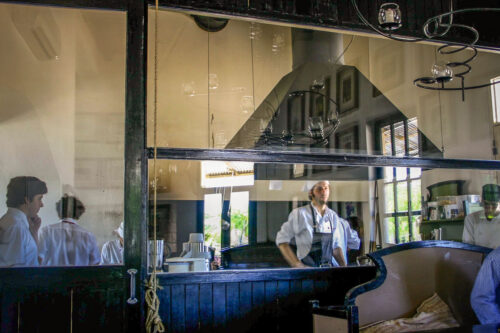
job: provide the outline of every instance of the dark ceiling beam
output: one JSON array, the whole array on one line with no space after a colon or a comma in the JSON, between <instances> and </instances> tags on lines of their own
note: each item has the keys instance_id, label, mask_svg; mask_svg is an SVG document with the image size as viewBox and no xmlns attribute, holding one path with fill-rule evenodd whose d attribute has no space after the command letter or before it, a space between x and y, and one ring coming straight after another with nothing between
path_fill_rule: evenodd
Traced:
<instances>
[{"instance_id":1,"label":"dark ceiling beam","mask_svg":"<svg viewBox=\"0 0 500 333\"><path fill-rule=\"evenodd\" d=\"M357 32L374 33L371 29L361 23L352 5L350 0L327 1L321 0L303 0L299 1L283 0L279 1L255 0L159 0L160 7L167 9L182 10L257 19L300 25L308 25L314 27L339 29ZM399 35L411 37L423 37L422 27L427 18L449 11L450 0L395 0L400 6L403 18L403 25L398 31ZM454 22L474 26L479 30L480 39L476 46L491 49L500 50L500 34L496 33L496 23L500 17L500 13L467 13L456 16ZM373 0L356 0L360 10L370 23L376 24L380 4L387 1ZM498 7L497 0L454 0L455 9L460 9L476 7ZM466 43L470 41L470 36L469 32L452 29L445 38L437 41ZM150 5L154 5L154 0L149 0Z\"/></svg>"},{"instance_id":2,"label":"dark ceiling beam","mask_svg":"<svg viewBox=\"0 0 500 333\"><path fill-rule=\"evenodd\" d=\"M127 10L127 0L25 0L21 1L17 0L0 0L0 3L16 4L23 5L39 5L44 6L67 7L72 8L91 9L114 10L123 11Z\"/></svg>"},{"instance_id":3,"label":"dark ceiling beam","mask_svg":"<svg viewBox=\"0 0 500 333\"><path fill-rule=\"evenodd\" d=\"M442 158L431 158L421 157L417 158L374 155L352 154L335 154L294 151L275 151L240 149L202 149L168 148L157 148L157 159L185 160L209 160L232 161L243 161L261 163L273 163L288 164L297 163L327 165L340 165L382 167L389 166L398 167L435 168L460 169L469 169L500 170L500 161L486 160L469 160ZM154 152L153 148L147 148L147 155L151 160L154 156Z\"/></svg>"}]
</instances>

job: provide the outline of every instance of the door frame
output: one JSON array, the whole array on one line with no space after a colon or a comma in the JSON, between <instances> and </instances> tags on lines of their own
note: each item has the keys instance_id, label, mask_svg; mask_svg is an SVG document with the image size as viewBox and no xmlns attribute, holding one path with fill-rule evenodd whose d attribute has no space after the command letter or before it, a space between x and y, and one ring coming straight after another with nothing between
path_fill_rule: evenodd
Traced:
<instances>
[{"instance_id":1,"label":"door frame","mask_svg":"<svg viewBox=\"0 0 500 333\"><path fill-rule=\"evenodd\" d=\"M126 270L133 268L137 270L135 285L137 304L123 304L123 311L114 312L115 319L121 323L125 332L144 332L144 290L142 281L146 278L146 256L148 184L146 140L147 39L147 15L148 1L126 0L0 0L0 4L39 5L46 7L63 7L87 9L127 11L126 26L127 41L126 45L125 142L124 203L124 266L72 267L0 268L0 316L2 324L0 330L18 331L24 315L32 321L34 315L36 319L51 315L49 311L45 313L23 311L40 303L39 296L61 298L62 304L51 304L61 310L70 299L73 307L73 291L79 289L91 293L94 288L102 290L108 287L123 291L122 299L126 302L130 295L130 277ZM68 321L68 325L73 325L73 315Z\"/></svg>"}]
</instances>

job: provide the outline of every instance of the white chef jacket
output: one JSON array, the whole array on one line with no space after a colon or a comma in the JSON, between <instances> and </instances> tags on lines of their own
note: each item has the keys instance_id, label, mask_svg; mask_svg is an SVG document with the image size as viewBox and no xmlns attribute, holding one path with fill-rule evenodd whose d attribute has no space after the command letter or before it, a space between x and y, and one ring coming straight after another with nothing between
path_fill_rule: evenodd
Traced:
<instances>
[{"instance_id":1,"label":"white chef jacket","mask_svg":"<svg viewBox=\"0 0 500 333\"><path fill-rule=\"evenodd\" d=\"M48 266L80 266L97 265L100 261L100 256L95 237L93 234L77 224L77 220L66 218L58 223L46 226L42 228L39 237L39 255L42 260L41 264Z\"/></svg>"},{"instance_id":2,"label":"white chef jacket","mask_svg":"<svg viewBox=\"0 0 500 333\"><path fill-rule=\"evenodd\" d=\"M500 246L500 215L495 217L490 221L487 220L483 211L479 211L471 214L467 215L464 221L464 229L462 239L464 243L466 243L483 246L495 249Z\"/></svg>"},{"instance_id":3,"label":"white chef jacket","mask_svg":"<svg viewBox=\"0 0 500 333\"><path fill-rule=\"evenodd\" d=\"M7 212L0 220L0 266L3 267L7 266L9 267L38 266L38 251L36 242L30 232L27 217L24 212L15 208L9 207Z\"/></svg>"},{"instance_id":4,"label":"white chef jacket","mask_svg":"<svg viewBox=\"0 0 500 333\"><path fill-rule=\"evenodd\" d=\"M283 224L276 237L276 244L289 243L294 237L297 248L297 256L300 261L310 253L313 237L313 218L310 207L314 207L318 224L321 229L321 224L326 223L332 223L332 249L341 247L347 263L347 249L358 249L360 244L360 240L356 232L350 228L348 222L339 217L334 211L327 207L323 216L321 216L315 207L310 204L295 209L289 214L288 221ZM334 259L334 264L338 265Z\"/></svg>"},{"instance_id":5,"label":"white chef jacket","mask_svg":"<svg viewBox=\"0 0 500 333\"><path fill-rule=\"evenodd\" d=\"M101 265L105 265L122 264L123 262L123 246L121 246L119 238L114 240L109 241L104 244L102 248L101 255Z\"/></svg>"}]
</instances>

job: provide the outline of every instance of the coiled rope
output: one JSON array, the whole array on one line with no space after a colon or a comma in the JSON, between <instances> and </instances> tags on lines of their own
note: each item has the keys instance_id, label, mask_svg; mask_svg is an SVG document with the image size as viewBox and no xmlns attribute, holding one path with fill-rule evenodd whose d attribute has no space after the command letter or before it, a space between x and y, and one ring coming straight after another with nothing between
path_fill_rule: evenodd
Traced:
<instances>
[{"instance_id":1,"label":"coiled rope","mask_svg":"<svg viewBox=\"0 0 500 333\"><path fill-rule=\"evenodd\" d=\"M159 313L159 309L160 301L157 294L157 289L162 289L158 284L156 272L157 254L157 236L156 232L157 228L157 174L156 166L157 158L157 96L158 74L158 15L159 9L158 0L155 0L155 20L154 29L155 33L154 42L154 126L154 149L153 172L153 194L154 198L153 217L153 249L152 272L149 281L146 281L145 286L146 286L145 299L147 305L146 330L149 333L157 333L166 332Z\"/></svg>"}]
</instances>

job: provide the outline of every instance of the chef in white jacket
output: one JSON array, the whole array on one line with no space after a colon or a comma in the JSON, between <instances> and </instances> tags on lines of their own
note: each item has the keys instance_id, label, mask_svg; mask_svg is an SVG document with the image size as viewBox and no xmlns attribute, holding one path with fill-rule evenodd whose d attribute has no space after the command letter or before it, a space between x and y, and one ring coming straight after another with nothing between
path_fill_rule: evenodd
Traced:
<instances>
[{"instance_id":1,"label":"chef in white jacket","mask_svg":"<svg viewBox=\"0 0 500 333\"><path fill-rule=\"evenodd\" d=\"M0 267L15 267L38 266L38 231L41 224L41 220L38 213L43 204L42 200L43 195L47 193L47 188L46 183L35 177L21 176L12 178L7 187L7 203L8 210L0 219Z\"/></svg>"},{"instance_id":2,"label":"chef in white jacket","mask_svg":"<svg viewBox=\"0 0 500 333\"><path fill-rule=\"evenodd\" d=\"M112 232L117 236L117 239L112 240L105 243L102 248L101 253L101 265L106 265L123 264L124 235L124 224L125 223L121 222L118 228Z\"/></svg>"},{"instance_id":3,"label":"chef in white jacket","mask_svg":"<svg viewBox=\"0 0 500 333\"><path fill-rule=\"evenodd\" d=\"M98 265L100 262L100 257L95 236L89 231L79 225L79 219L85 211L85 207L81 201L75 197L65 194L56 204L56 208L61 221L58 223L46 226L41 229L39 239L39 256L41 259L41 264L47 266L79 266Z\"/></svg>"},{"instance_id":4,"label":"chef in white jacket","mask_svg":"<svg viewBox=\"0 0 500 333\"><path fill-rule=\"evenodd\" d=\"M276 237L276 243L285 259L291 267L320 267L343 266L347 265L347 249L359 249L360 240L356 232L350 228L349 223L341 218L327 206L330 193L330 185L328 181L319 181L313 185L309 191L310 204L294 209L289 215L288 221L283 224ZM296 253L292 249L291 244L296 246Z\"/></svg>"},{"instance_id":5,"label":"chef in white jacket","mask_svg":"<svg viewBox=\"0 0 500 333\"><path fill-rule=\"evenodd\" d=\"M495 248L500 247L500 186L496 184L485 184L482 188L482 202L483 210L467 215L464 221L463 242L471 244L478 245L495 249Z\"/></svg>"}]
</instances>

